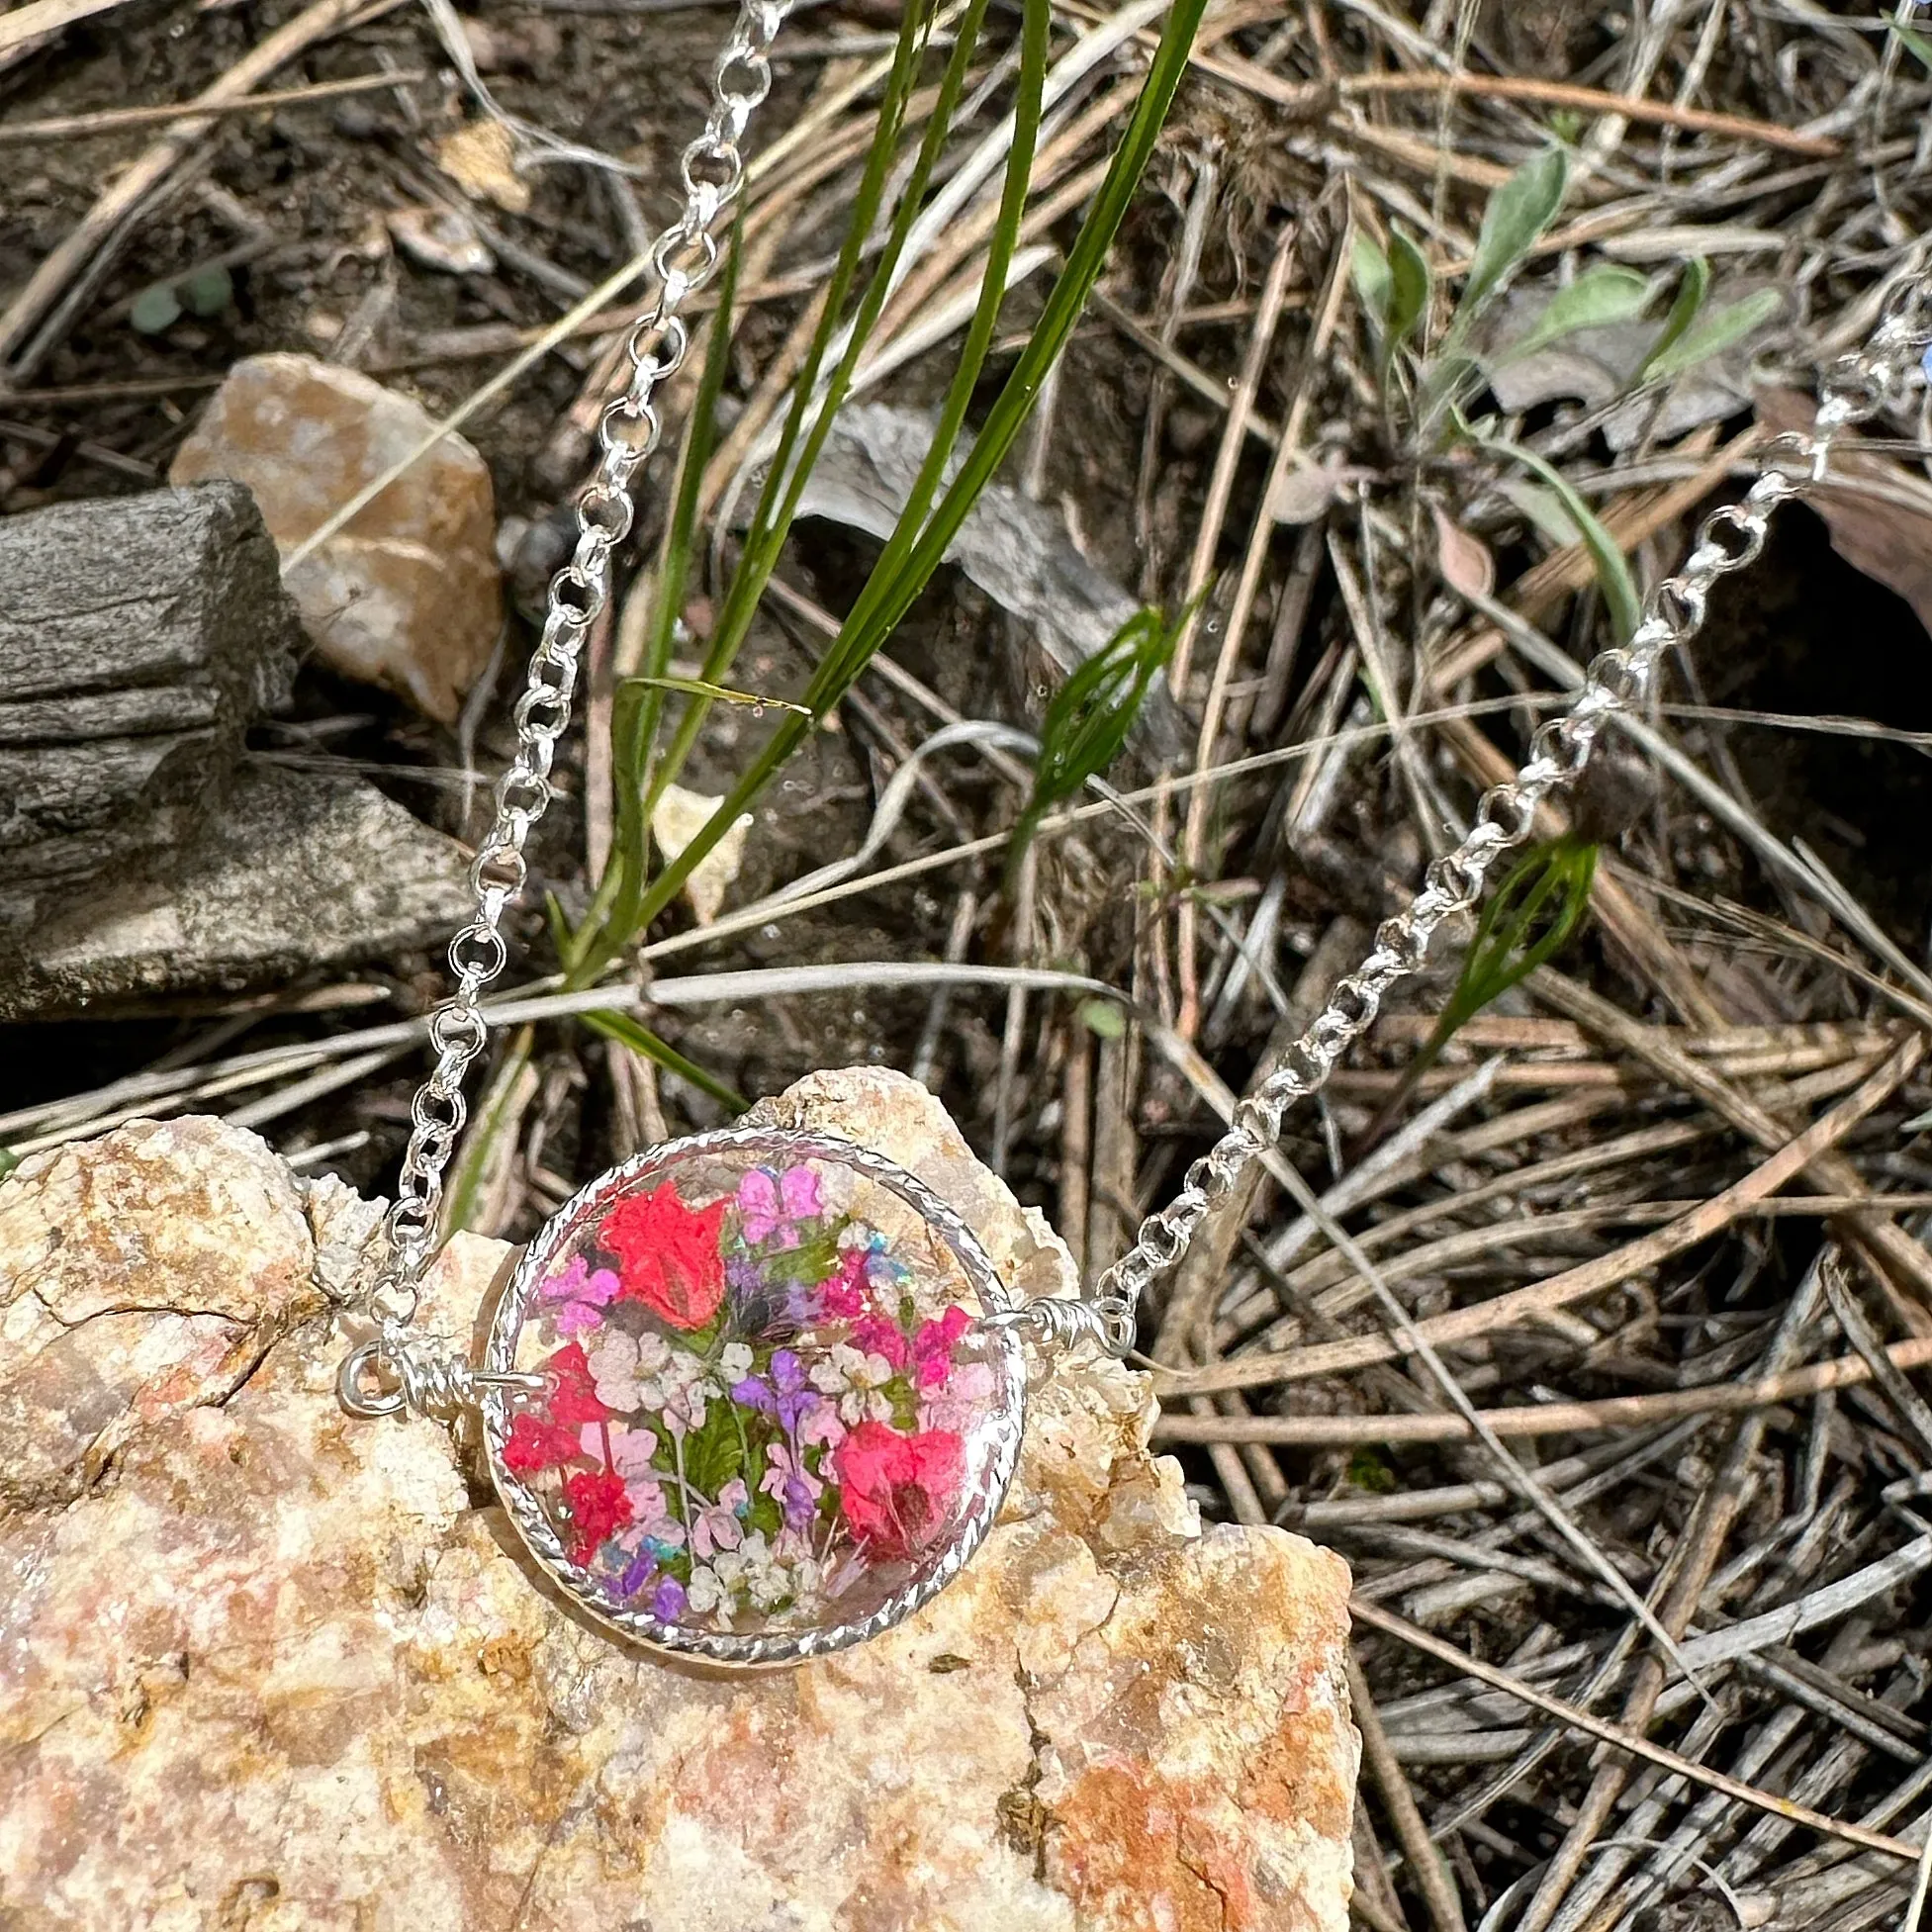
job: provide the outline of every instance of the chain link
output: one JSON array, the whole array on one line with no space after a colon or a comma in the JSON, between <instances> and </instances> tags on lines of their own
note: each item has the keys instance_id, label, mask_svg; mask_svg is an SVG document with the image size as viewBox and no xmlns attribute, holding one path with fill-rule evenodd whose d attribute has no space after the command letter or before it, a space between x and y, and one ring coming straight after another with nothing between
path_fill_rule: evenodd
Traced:
<instances>
[{"instance_id":1,"label":"chain link","mask_svg":"<svg viewBox=\"0 0 1932 1932\"><path fill-rule=\"evenodd\" d=\"M1281 1065L1238 1104L1232 1125L1210 1150L1191 1164L1174 1199L1141 1223L1134 1245L1101 1277L1089 1304L1092 1330L1107 1348L1123 1354L1133 1343L1139 1300L1149 1284L1178 1262L1209 1214L1230 1197L1248 1168L1279 1140L1287 1108L1321 1088L1342 1057L1370 1027L1389 988L1424 965L1432 935L1445 920L1475 906L1494 862L1529 838L1537 805L1580 776L1608 719L1640 699L1663 653L1688 643L1703 625L1712 588L1759 557L1776 509L1825 480L1832 440L1904 395L1932 340L1932 281L1905 280L1894 288L1867 344L1825 373L1813 430L1776 436L1761 452L1759 472L1742 501L1708 515L1679 573L1655 587L1629 644L1597 657L1568 712L1544 723L1532 737L1529 758L1513 778L1483 795L1470 831L1455 850L1428 866L1422 892L1378 930L1368 959L1335 985L1328 1003L1288 1051Z\"/></svg>"},{"instance_id":2,"label":"chain link","mask_svg":"<svg viewBox=\"0 0 1932 1932\"><path fill-rule=\"evenodd\" d=\"M568 725L584 641L610 597L611 555L630 532L634 511L629 486L662 435L655 391L684 365L691 338L679 311L709 281L719 263L718 219L741 195L747 170L739 142L772 84L769 52L792 0L744 0L734 28L713 68L710 110L703 131L682 154L685 206L649 250L658 294L627 339L630 378L598 418L598 461L577 504L578 535L573 555L551 582L543 630L513 714L518 748L495 789L495 819L469 870L476 917L452 939L448 957L456 985L429 1023L435 1065L416 1093L395 1200L386 1216L388 1254L363 1304L383 1324L385 1360L406 1365L411 1353L400 1334L416 1311L420 1276L434 1248L445 1169L467 1119L464 1079L488 1039L480 998L507 962L501 922L526 882L525 844L549 803L556 743Z\"/></svg>"}]
</instances>

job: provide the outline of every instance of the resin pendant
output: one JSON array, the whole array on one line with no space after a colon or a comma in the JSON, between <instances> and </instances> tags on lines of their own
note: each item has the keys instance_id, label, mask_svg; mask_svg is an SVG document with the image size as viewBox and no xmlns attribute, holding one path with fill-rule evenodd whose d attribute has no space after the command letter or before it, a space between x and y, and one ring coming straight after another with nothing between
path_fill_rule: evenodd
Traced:
<instances>
[{"instance_id":1,"label":"resin pendant","mask_svg":"<svg viewBox=\"0 0 1932 1932\"><path fill-rule=\"evenodd\" d=\"M920 1181L881 1156L844 1141L776 1129L732 1129L666 1144L605 1174L572 1199L529 1247L493 1317L485 1373L535 1378L540 1387L489 1387L481 1406L488 1460L501 1498L540 1566L591 1615L641 1641L727 1664L790 1663L862 1640L901 1620L954 1577L989 1530L1011 1478L1020 1441L1025 1386L1022 1347L1013 1328L983 1321L1011 1304L972 1231Z\"/></svg>"}]
</instances>

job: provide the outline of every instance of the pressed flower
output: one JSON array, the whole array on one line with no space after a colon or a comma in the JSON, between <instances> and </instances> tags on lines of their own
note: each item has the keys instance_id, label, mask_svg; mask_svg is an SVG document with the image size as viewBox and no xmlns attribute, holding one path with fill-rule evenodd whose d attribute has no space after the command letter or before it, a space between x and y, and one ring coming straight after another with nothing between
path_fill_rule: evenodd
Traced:
<instances>
[{"instance_id":1,"label":"pressed flower","mask_svg":"<svg viewBox=\"0 0 1932 1932\"><path fill-rule=\"evenodd\" d=\"M728 1203L722 1200L702 1209L692 1209L682 1199L674 1183L666 1182L651 1191L627 1195L603 1218L597 1240L618 1259L622 1298L637 1301L673 1328L689 1332L706 1326L717 1312L725 1289L724 1265L719 1250L719 1238Z\"/></svg>"},{"instance_id":2,"label":"pressed flower","mask_svg":"<svg viewBox=\"0 0 1932 1932\"><path fill-rule=\"evenodd\" d=\"M903 1333L896 1324L877 1314L869 1314L854 1322L850 1334L851 1343L869 1355L876 1355L887 1361L894 1371L905 1368L911 1357L911 1348Z\"/></svg>"},{"instance_id":3,"label":"pressed flower","mask_svg":"<svg viewBox=\"0 0 1932 1932\"><path fill-rule=\"evenodd\" d=\"M652 1608L654 1616L665 1622L676 1622L684 1615L689 1595L677 1578L666 1578L659 1585L654 1595Z\"/></svg>"},{"instance_id":4,"label":"pressed flower","mask_svg":"<svg viewBox=\"0 0 1932 1932\"><path fill-rule=\"evenodd\" d=\"M796 1166L780 1171L758 1168L743 1176L737 1194L740 1223L746 1242L761 1245L774 1241L784 1249L799 1245L799 1223L819 1218L823 1212L816 1177L808 1166Z\"/></svg>"},{"instance_id":5,"label":"pressed flower","mask_svg":"<svg viewBox=\"0 0 1932 1932\"><path fill-rule=\"evenodd\" d=\"M653 1473L652 1463L658 1447L658 1436L648 1428L612 1426L608 1433L610 1465L629 1482L649 1479Z\"/></svg>"},{"instance_id":6,"label":"pressed flower","mask_svg":"<svg viewBox=\"0 0 1932 1932\"><path fill-rule=\"evenodd\" d=\"M627 1600L642 1591L657 1574L657 1559L648 1550L635 1555L619 1577L617 1588L619 1595Z\"/></svg>"},{"instance_id":7,"label":"pressed flower","mask_svg":"<svg viewBox=\"0 0 1932 1932\"><path fill-rule=\"evenodd\" d=\"M945 1387L953 1366L953 1352L958 1342L970 1327L971 1318L964 1307L954 1303L940 1318L923 1323L915 1334L911 1347L915 1386L924 1393Z\"/></svg>"},{"instance_id":8,"label":"pressed flower","mask_svg":"<svg viewBox=\"0 0 1932 1932\"><path fill-rule=\"evenodd\" d=\"M574 1474L565 1482L565 1494L570 1510L572 1523L577 1533L571 1559L580 1565L589 1563L598 1549L611 1533L631 1520L631 1505L622 1479L609 1470Z\"/></svg>"},{"instance_id":9,"label":"pressed flower","mask_svg":"<svg viewBox=\"0 0 1932 1932\"><path fill-rule=\"evenodd\" d=\"M770 1495L779 1503L785 1524L798 1530L811 1520L824 1486L784 1442L770 1444L766 1471L760 1482L760 1491Z\"/></svg>"},{"instance_id":10,"label":"pressed flower","mask_svg":"<svg viewBox=\"0 0 1932 1932\"><path fill-rule=\"evenodd\" d=\"M586 1255L575 1254L565 1268L543 1281L540 1292L544 1299L557 1304L553 1318L557 1331L564 1335L576 1335L601 1326L603 1308L618 1295L620 1285L617 1275L609 1269L592 1270Z\"/></svg>"},{"instance_id":11,"label":"pressed flower","mask_svg":"<svg viewBox=\"0 0 1932 1932\"><path fill-rule=\"evenodd\" d=\"M716 1503L702 1507L690 1522L690 1544L695 1557L710 1558L717 1552L735 1549L743 1538L741 1517L749 1506L749 1492L743 1479L734 1478L721 1488Z\"/></svg>"},{"instance_id":12,"label":"pressed flower","mask_svg":"<svg viewBox=\"0 0 1932 1932\"><path fill-rule=\"evenodd\" d=\"M964 1479L964 1443L958 1434L941 1429L904 1434L873 1420L855 1426L830 1454L840 1487L839 1505L856 1540L884 1555L903 1557L918 1553L945 1525Z\"/></svg>"},{"instance_id":13,"label":"pressed flower","mask_svg":"<svg viewBox=\"0 0 1932 1932\"><path fill-rule=\"evenodd\" d=\"M919 1415L921 1428L950 1430L965 1434L978 1426L992 1400L997 1381L992 1367L983 1361L955 1364L945 1384L921 1400Z\"/></svg>"},{"instance_id":14,"label":"pressed flower","mask_svg":"<svg viewBox=\"0 0 1932 1932\"><path fill-rule=\"evenodd\" d=\"M574 1340L542 1363L542 1370L553 1379L547 1404L551 1419L557 1423L576 1425L606 1422L614 1413L600 1401L582 1345Z\"/></svg>"},{"instance_id":15,"label":"pressed flower","mask_svg":"<svg viewBox=\"0 0 1932 1932\"><path fill-rule=\"evenodd\" d=\"M521 1412L512 1419L504 1452L504 1464L513 1472L526 1475L562 1464L581 1454L580 1430L577 1426L547 1422L528 1412Z\"/></svg>"}]
</instances>

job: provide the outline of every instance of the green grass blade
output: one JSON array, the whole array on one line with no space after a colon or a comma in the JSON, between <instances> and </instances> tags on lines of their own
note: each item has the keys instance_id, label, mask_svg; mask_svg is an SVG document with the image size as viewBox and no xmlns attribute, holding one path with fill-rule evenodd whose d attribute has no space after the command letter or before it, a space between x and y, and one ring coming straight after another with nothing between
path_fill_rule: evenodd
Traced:
<instances>
[{"instance_id":1,"label":"green grass blade","mask_svg":"<svg viewBox=\"0 0 1932 1932\"><path fill-rule=\"evenodd\" d=\"M630 1049L657 1065L675 1073L738 1115L746 1111L751 1103L733 1088L685 1056L627 1014L601 1010L583 1015L586 1024L596 1032Z\"/></svg>"},{"instance_id":2,"label":"green grass blade","mask_svg":"<svg viewBox=\"0 0 1932 1932\"><path fill-rule=\"evenodd\" d=\"M1151 152L1186 65L1206 0L1175 0L1129 125L1038 323L1010 373L981 430L905 561L886 583L876 572L862 595L864 613L855 608L825 658L804 698L822 718L850 688L936 569L962 522L1012 446L1091 292ZM787 716L685 852L654 881L641 910L645 919L655 916L801 743L809 727L804 720Z\"/></svg>"},{"instance_id":3,"label":"green grass blade","mask_svg":"<svg viewBox=\"0 0 1932 1932\"><path fill-rule=\"evenodd\" d=\"M818 376L835 334L852 274L835 272L818 327L803 359L781 439L770 465L703 661L703 678L719 682L734 662L796 513L798 503L893 284L893 278L957 109L989 0L970 0L961 21L931 115L871 277L847 329L846 347L821 393ZM903 99L896 117L880 120L840 258L842 269L849 251L853 273L877 217L903 119ZM681 770L703 725L709 704L700 698L687 708L655 779L659 788ZM916 69L902 83L908 98Z\"/></svg>"},{"instance_id":4,"label":"green grass blade","mask_svg":"<svg viewBox=\"0 0 1932 1932\"><path fill-rule=\"evenodd\" d=\"M1708 313L1687 330L1679 340L1663 352L1654 352L1647 361L1643 374L1647 381L1664 381L1679 375L1742 340L1777 314L1785 299L1781 290L1768 287Z\"/></svg>"}]
</instances>

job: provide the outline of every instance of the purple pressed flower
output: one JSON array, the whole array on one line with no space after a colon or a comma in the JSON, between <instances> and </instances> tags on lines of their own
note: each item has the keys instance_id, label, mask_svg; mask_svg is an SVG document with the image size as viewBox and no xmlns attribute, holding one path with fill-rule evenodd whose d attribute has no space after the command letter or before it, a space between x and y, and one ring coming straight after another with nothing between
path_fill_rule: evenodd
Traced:
<instances>
[{"instance_id":1,"label":"purple pressed flower","mask_svg":"<svg viewBox=\"0 0 1932 1932\"><path fill-rule=\"evenodd\" d=\"M626 1599L633 1597L656 1575L657 1567L654 1556L647 1550L638 1554L625 1569L618 1583L619 1594Z\"/></svg>"},{"instance_id":2,"label":"purple pressed flower","mask_svg":"<svg viewBox=\"0 0 1932 1932\"><path fill-rule=\"evenodd\" d=\"M745 1256L740 1255L726 1259L725 1274L728 1287L739 1293L746 1293L758 1290L763 1284L763 1276L756 1262Z\"/></svg>"},{"instance_id":3,"label":"purple pressed flower","mask_svg":"<svg viewBox=\"0 0 1932 1932\"><path fill-rule=\"evenodd\" d=\"M687 1605L687 1593L684 1586L675 1578L666 1578L658 1587L653 1600L653 1613L661 1622L676 1622L683 1614Z\"/></svg>"},{"instance_id":4,"label":"purple pressed flower","mask_svg":"<svg viewBox=\"0 0 1932 1932\"><path fill-rule=\"evenodd\" d=\"M768 1415L778 1413L778 1400L770 1384L758 1376L748 1376L732 1386L730 1392L732 1400L739 1405Z\"/></svg>"},{"instance_id":5,"label":"purple pressed flower","mask_svg":"<svg viewBox=\"0 0 1932 1932\"><path fill-rule=\"evenodd\" d=\"M781 1348L774 1353L770 1364L772 1376L780 1394L793 1394L805 1386L805 1372L799 1357L794 1350Z\"/></svg>"}]
</instances>

